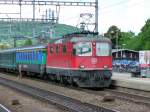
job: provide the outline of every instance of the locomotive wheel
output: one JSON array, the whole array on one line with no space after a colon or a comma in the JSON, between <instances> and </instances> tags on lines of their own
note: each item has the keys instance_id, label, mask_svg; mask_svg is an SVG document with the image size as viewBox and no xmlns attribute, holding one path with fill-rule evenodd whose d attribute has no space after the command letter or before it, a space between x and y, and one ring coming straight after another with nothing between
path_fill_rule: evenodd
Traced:
<instances>
[{"instance_id":1,"label":"locomotive wheel","mask_svg":"<svg viewBox=\"0 0 150 112\"><path fill-rule=\"evenodd\" d=\"M69 75L67 78L67 80L68 84L72 85L72 79Z\"/></svg>"},{"instance_id":2,"label":"locomotive wheel","mask_svg":"<svg viewBox=\"0 0 150 112\"><path fill-rule=\"evenodd\" d=\"M47 78L49 78L47 74L43 74L42 77L42 79L47 80L49 79Z\"/></svg>"},{"instance_id":3,"label":"locomotive wheel","mask_svg":"<svg viewBox=\"0 0 150 112\"><path fill-rule=\"evenodd\" d=\"M72 78L72 85L76 87L78 87L78 86L77 82L75 78Z\"/></svg>"}]
</instances>

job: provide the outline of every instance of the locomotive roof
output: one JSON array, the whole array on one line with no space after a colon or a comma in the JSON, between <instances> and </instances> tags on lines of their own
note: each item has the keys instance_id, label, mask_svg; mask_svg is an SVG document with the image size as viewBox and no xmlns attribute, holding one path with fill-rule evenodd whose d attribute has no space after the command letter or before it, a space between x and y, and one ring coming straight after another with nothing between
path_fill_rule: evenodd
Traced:
<instances>
[{"instance_id":1,"label":"locomotive roof","mask_svg":"<svg viewBox=\"0 0 150 112\"><path fill-rule=\"evenodd\" d=\"M12 52L16 51L15 48L10 49L0 50L0 53L7 52Z\"/></svg>"},{"instance_id":2,"label":"locomotive roof","mask_svg":"<svg viewBox=\"0 0 150 112\"><path fill-rule=\"evenodd\" d=\"M87 35L88 36L77 37L75 36L71 37L67 37L59 39L54 41L54 43L59 43L72 42L89 42L93 41L100 42L107 42L111 43L110 39L107 38L103 36L99 35L94 36L90 35L89 36Z\"/></svg>"},{"instance_id":3,"label":"locomotive roof","mask_svg":"<svg viewBox=\"0 0 150 112\"><path fill-rule=\"evenodd\" d=\"M107 42L111 42L108 38L101 36L96 36L92 37L83 37L77 38L79 37L74 37L69 41L74 42L78 42L87 41L91 41L104 42L104 41Z\"/></svg>"}]
</instances>

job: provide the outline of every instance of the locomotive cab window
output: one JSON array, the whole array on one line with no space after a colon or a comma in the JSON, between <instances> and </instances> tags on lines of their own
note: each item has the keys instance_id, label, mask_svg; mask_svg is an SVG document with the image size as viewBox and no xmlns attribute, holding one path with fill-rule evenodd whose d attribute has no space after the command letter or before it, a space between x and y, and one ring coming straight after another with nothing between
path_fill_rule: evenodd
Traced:
<instances>
[{"instance_id":1,"label":"locomotive cab window","mask_svg":"<svg viewBox=\"0 0 150 112\"><path fill-rule=\"evenodd\" d=\"M99 56L110 56L111 54L111 48L109 44L110 43L96 43L96 55Z\"/></svg>"},{"instance_id":2,"label":"locomotive cab window","mask_svg":"<svg viewBox=\"0 0 150 112\"><path fill-rule=\"evenodd\" d=\"M92 44L89 42L79 42L81 43L77 43L74 47L74 51L77 56L92 56Z\"/></svg>"},{"instance_id":3,"label":"locomotive cab window","mask_svg":"<svg viewBox=\"0 0 150 112\"><path fill-rule=\"evenodd\" d=\"M54 49L51 45L50 50L51 55L54 51Z\"/></svg>"},{"instance_id":4,"label":"locomotive cab window","mask_svg":"<svg viewBox=\"0 0 150 112\"><path fill-rule=\"evenodd\" d=\"M63 47L63 53L65 54L67 51L67 49L65 45Z\"/></svg>"},{"instance_id":5,"label":"locomotive cab window","mask_svg":"<svg viewBox=\"0 0 150 112\"><path fill-rule=\"evenodd\" d=\"M56 52L58 55L59 51L59 46L57 44L56 48Z\"/></svg>"}]
</instances>

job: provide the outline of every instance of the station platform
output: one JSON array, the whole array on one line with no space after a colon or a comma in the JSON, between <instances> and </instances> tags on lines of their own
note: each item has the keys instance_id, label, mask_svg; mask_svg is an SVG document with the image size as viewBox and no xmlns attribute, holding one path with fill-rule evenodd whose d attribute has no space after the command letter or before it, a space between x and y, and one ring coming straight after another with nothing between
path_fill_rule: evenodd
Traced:
<instances>
[{"instance_id":1,"label":"station platform","mask_svg":"<svg viewBox=\"0 0 150 112\"><path fill-rule=\"evenodd\" d=\"M7 109L7 108L0 104L0 112L11 112L11 111Z\"/></svg>"},{"instance_id":2,"label":"station platform","mask_svg":"<svg viewBox=\"0 0 150 112\"><path fill-rule=\"evenodd\" d=\"M150 91L150 78L145 78L131 77L131 74L129 73L119 73L113 72L112 81L112 85L121 87L125 87L128 88L141 90L146 91Z\"/></svg>"}]
</instances>

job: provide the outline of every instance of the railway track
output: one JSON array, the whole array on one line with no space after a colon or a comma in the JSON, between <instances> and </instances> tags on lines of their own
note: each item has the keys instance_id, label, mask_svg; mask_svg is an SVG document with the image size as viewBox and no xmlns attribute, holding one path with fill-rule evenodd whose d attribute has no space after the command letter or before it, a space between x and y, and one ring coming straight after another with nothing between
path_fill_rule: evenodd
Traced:
<instances>
[{"instance_id":1,"label":"railway track","mask_svg":"<svg viewBox=\"0 0 150 112\"><path fill-rule=\"evenodd\" d=\"M106 89L105 91L111 94L116 98L123 100L125 100L139 104L141 104L145 105L150 106L150 97L137 94L139 95L136 94L130 93L129 93L122 91L114 90L110 89Z\"/></svg>"},{"instance_id":2,"label":"railway track","mask_svg":"<svg viewBox=\"0 0 150 112\"><path fill-rule=\"evenodd\" d=\"M117 111L109 109L105 107L96 106L91 104L82 102L78 100L73 99L69 97L54 93L55 92L51 92L44 90L34 87L24 84L14 81L3 78L0 78L0 84L14 89L21 92L29 95L44 101L49 102L47 103L53 104L61 108L68 110L72 112L117 112Z\"/></svg>"},{"instance_id":3,"label":"railway track","mask_svg":"<svg viewBox=\"0 0 150 112\"><path fill-rule=\"evenodd\" d=\"M11 112L11 111L7 109L7 108L0 104L0 112Z\"/></svg>"},{"instance_id":4,"label":"railway track","mask_svg":"<svg viewBox=\"0 0 150 112\"><path fill-rule=\"evenodd\" d=\"M130 90L125 90L124 92L124 89L120 91L120 88L119 90L117 89L118 90L114 89L103 89L97 90L93 89L95 90L81 88L75 87L68 85L58 83L42 80L38 78L32 77L23 77L29 80L34 80L39 82L48 83L51 85L63 87L73 90L80 91L88 93L92 95L92 94L94 95L103 97L104 96L107 94L111 95L112 96L116 99L119 99L120 101L131 102L134 104L140 105L143 106L141 105L148 107L150 107L150 96L148 92L138 91L139 90L133 91L132 89Z\"/></svg>"},{"instance_id":5,"label":"railway track","mask_svg":"<svg viewBox=\"0 0 150 112\"><path fill-rule=\"evenodd\" d=\"M63 87L67 87L67 88L79 91L82 91L92 94L104 96L107 94L113 95L114 97L118 99L127 101L139 104L141 104L145 105L150 106L150 97L148 96L141 95L139 94L135 94L128 92L122 91L124 90L120 91L115 89L110 89L98 90L94 90L86 89L75 87L68 85L58 83L54 82L47 81L39 79L40 78L30 77L25 77L25 78L33 80L42 82L47 83L48 83L59 86ZM142 91L136 91L136 93L139 92L139 93Z\"/></svg>"},{"instance_id":6,"label":"railway track","mask_svg":"<svg viewBox=\"0 0 150 112\"><path fill-rule=\"evenodd\" d=\"M150 97L145 95L142 95L142 92L141 95L140 94L141 91L138 91L137 89L136 93L137 91L140 93L138 94L134 93L126 92L122 90L122 91L115 89L106 89L94 90L79 88L71 86L67 86L67 88L76 90L81 91L82 91L92 94L104 96L107 94L109 94L118 99L127 101L132 102L138 104L145 105L150 107ZM66 87L66 85L62 85L61 83L61 85L56 83L52 83L50 84L58 85L64 87Z\"/></svg>"}]
</instances>

